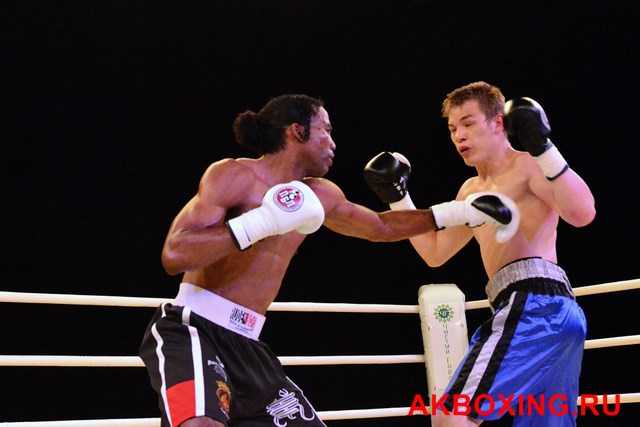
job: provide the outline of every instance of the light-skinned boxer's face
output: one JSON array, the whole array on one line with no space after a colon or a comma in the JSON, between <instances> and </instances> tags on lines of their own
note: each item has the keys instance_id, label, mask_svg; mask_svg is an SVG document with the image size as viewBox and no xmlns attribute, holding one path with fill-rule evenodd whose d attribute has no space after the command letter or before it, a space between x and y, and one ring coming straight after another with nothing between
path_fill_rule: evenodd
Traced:
<instances>
[{"instance_id":1,"label":"light-skinned boxer's face","mask_svg":"<svg viewBox=\"0 0 640 427\"><path fill-rule=\"evenodd\" d=\"M321 107L318 112L312 119L310 125L311 127L309 140L303 143L304 147L300 154L306 162L308 176L320 177L326 174L333 163L334 153L336 145L331 136L332 128L327 111Z\"/></svg>"},{"instance_id":2,"label":"light-skinned boxer's face","mask_svg":"<svg viewBox=\"0 0 640 427\"><path fill-rule=\"evenodd\" d=\"M461 106L451 108L448 118L448 126L451 138L458 152L468 166L475 166L486 161L491 154L490 148L496 143L496 139L502 132L497 132L495 119L491 120L487 118L480 108L476 100L465 101Z\"/></svg>"}]
</instances>

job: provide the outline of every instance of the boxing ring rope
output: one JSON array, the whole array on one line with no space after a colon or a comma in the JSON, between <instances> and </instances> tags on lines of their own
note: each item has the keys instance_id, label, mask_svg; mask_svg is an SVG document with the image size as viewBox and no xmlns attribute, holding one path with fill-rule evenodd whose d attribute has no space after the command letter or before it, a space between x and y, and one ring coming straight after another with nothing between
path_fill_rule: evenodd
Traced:
<instances>
[{"instance_id":1,"label":"boxing ring rope","mask_svg":"<svg viewBox=\"0 0 640 427\"><path fill-rule=\"evenodd\" d=\"M155 307L172 299L156 298L86 295L8 292L0 290L0 302L15 303L136 307ZM59 367L144 367L141 359L136 356L61 356L0 355L0 367L18 366ZM268 311L308 312L373 313L398 314L419 314L419 306L407 305L332 303L273 302ZM279 359L284 366L301 365L305 366L320 365L378 364L425 363L425 354L409 355L299 356L280 356ZM76 426L91 427L158 427L160 418L142 418L137 419L19 422L0 423L3 427L72 427ZM340 420L407 416L410 407L381 408L327 411L317 411L322 420ZM634 279L574 288L575 295L580 296L640 289L640 279ZM640 335L624 336L589 340L585 341L585 349L589 349L640 344ZM640 403L640 392L620 394L620 403ZM487 300L464 302L465 309L470 310L490 307ZM597 396L597 404L602 404L604 395Z\"/></svg>"},{"instance_id":2,"label":"boxing ring rope","mask_svg":"<svg viewBox=\"0 0 640 427\"><path fill-rule=\"evenodd\" d=\"M26 422L0 423L0 425L7 427L159 427L159 418L141 418L139 419L89 420L50 421L40 422ZM401 407L397 408L388 408L334 411L316 411L322 420L364 419L369 418L400 417L406 416L410 408L406 407ZM620 394L620 404L640 402L640 393ZM597 395L597 404L601 405L604 400L604 395Z\"/></svg>"},{"instance_id":3,"label":"boxing ring rope","mask_svg":"<svg viewBox=\"0 0 640 427\"><path fill-rule=\"evenodd\" d=\"M131 297L91 295L57 294L45 293L28 293L0 291L0 302L46 304L77 305L136 307L156 307L172 300L167 298ZM267 310L272 311L305 312L377 313L405 313L410 314L419 312L417 305L369 304L339 303L284 302L273 302ZM573 288L574 294L580 296L630 290L640 288L640 278L601 284ZM465 302L465 308L469 310L489 307L488 299Z\"/></svg>"},{"instance_id":4,"label":"boxing ring rope","mask_svg":"<svg viewBox=\"0 0 640 427\"><path fill-rule=\"evenodd\" d=\"M44 355L40 356L22 355L0 355L0 366L43 367L144 367L142 360L137 356L54 356ZM425 355L417 354L409 355L387 355L321 356L283 356L277 357L284 366L308 366L331 365L376 364L400 364L425 363ZM584 348L589 349L640 344L640 335L635 335L587 340Z\"/></svg>"}]
</instances>

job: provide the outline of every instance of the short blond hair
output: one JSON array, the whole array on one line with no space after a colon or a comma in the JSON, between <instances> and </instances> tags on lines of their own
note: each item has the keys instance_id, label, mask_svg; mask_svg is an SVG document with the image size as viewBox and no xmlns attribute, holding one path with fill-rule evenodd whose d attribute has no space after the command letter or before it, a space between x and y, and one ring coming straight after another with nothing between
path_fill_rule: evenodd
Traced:
<instances>
[{"instance_id":1,"label":"short blond hair","mask_svg":"<svg viewBox=\"0 0 640 427\"><path fill-rule=\"evenodd\" d=\"M443 118L448 118L452 108L459 107L465 102L471 100L477 100L480 108L487 118L492 118L503 112L505 103L505 98L500 89L497 87L482 81L477 81L458 88L449 93L443 102L441 112Z\"/></svg>"}]
</instances>

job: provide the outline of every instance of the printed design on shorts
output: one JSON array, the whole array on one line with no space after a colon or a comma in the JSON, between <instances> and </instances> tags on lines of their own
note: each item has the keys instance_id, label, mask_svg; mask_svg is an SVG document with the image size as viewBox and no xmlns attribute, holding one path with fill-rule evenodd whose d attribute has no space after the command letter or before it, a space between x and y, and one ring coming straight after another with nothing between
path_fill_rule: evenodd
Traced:
<instances>
[{"instance_id":1,"label":"printed design on shorts","mask_svg":"<svg viewBox=\"0 0 640 427\"><path fill-rule=\"evenodd\" d=\"M231 396L231 392L228 386L225 382L221 381L216 381L217 387L216 394L218 398L219 402L218 403L221 409L225 415L229 418L229 412Z\"/></svg>"},{"instance_id":2,"label":"printed design on shorts","mask_svg":"<svg viewBox=\"0 0 640 427\"><path fill-rule=\"evenodd\" d=\"M276 205L281 209L288 212L292 212L297 210L303 205L304 197L303 193L298 188L291 186L284 186L274 193L273 200Z\"/></svg>"},{"instance_id":3,"label":"printed design on shorts","mask_svg":"<svg viewBox=\"0 0 640 427\"><path fill-rule=\"evenodd\" d=\"M229 318L229 325L234 329L239 330L246 333L249 333L253 331L256 325L258 317L242 309L237 307L233 307L232 311Z\"/></svg>"},{"instance_id":4,"label":"printed design on shorts","mask_svg":"<svg viewBox=\"0 0 640 427\"><path fill-rule=\"evenodd\" d=\"M450 305L446 304L442 304L435 307L434 315L439 322L443 323L447 323L453 319L454 310Z\"/></svg>"},{"instance_id":5,"label":"printed design on shorts","mask_svg":"<svg viewBox=\"0 0 640 427\"><path fill-rule=\"evenodd\" d=\"M269 415L273 416L274 425L280 427L284 427L288 424L285 418L292 420L296 420L298 414L303 420L308 421L315 419L315 414L311 408L310 413L311 411L310 417L305 413L305 409L295 395L295 393L282 388L279 392L280 398L275 399L271 404L266 407L266 410Z\"/></svg>"},{"instance_id":6,"label":"printed design on shorts","mask_svg":"<svg viewBox=\"0 0 640 427\"><path fill-rule=\"evenodd\" d=\"M214 368L215 372L223 378L225 382L229 380L226 373L224 364L221 361L217 355L216 357L216 361L208 360L207 361L207 366L214 366Z\"/></svg>"}]
</instances>

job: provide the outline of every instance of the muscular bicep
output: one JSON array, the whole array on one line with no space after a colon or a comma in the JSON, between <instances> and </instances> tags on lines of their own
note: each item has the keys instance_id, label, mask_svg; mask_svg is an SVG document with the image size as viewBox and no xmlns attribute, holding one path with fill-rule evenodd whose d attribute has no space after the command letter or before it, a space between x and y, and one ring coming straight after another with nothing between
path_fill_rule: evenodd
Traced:
<instances>
[{"instance_id":1,"label":"muscular bicep","mask_svg":"<svg viewBox=\"0 0 640 427\"><path fill-rule=\"evenodd\" d=\"M202 199L201 195L197 194L187 203L178 215L171 228L173 232L193 231L217 226L223 223L226 212L226 208L222 206L209 203Z\"/></svg>"},{"instance_id":2,"label":"muscular bicep","mask_svg":"<svg viewBox=\"0 0 640 427\"><path fill-rule=\"evenodd\" d=\"M240 195L236 197L232 191L222 191L227 187L223 182L230 173L222 173L219 169L226 169L221 167L217 168L214 167L208 170L202 178L196 193L183 208L177 216L172 227L173 232L195 231L222 225L228 209L239 202L233 198L235 197L239 199Z\"/></svg>"},{"instance_id":3,"label":"muscular bicep","mask_svg":"<svg viewBox=\"0 0 640 427\"><path fill-rule=\"evenodd\" d=\"M567 223L577 227L585 226L591 222L595 215L595 207L594 198L589 188L582 178L574 171L570 169L558 177L553 180L548 180L537 165L532 160L529 163L530 170L529 189L536 197L544 202L550 209L554 211Z\"/></svg>"},{"instance_id":4,"label":"muscular bicep","mask_svg":"<svg viewBox=\"0 0 640 427\"><path fill-rule=\"evenodd\" d=\"M560 208L557 202L554 192L552 188L551 183L542 173L538 174L533 174L529 181L529 189L537 198L541 200L552 210L559 212Z\"/></svg>"},{"instance_id":5,"label":"muscular bicep","mask_svg":"<svg viewBox=\"0 0 640 427\"><path fill-rule=\"evenodd\" d=\"M202 178L197 194L186 204L173 221L163 247L162 258L165 269L172 274L205 267L228 255L235 250L235 245L224 223L229 210L238 206L240 200L246 197L247 190L232 185L226 186L240 174L228 169L238 169L232 165L216 165L208 170Z\"/></svg>"},{"instance_id":6,"label":"muscular bicep","mask_svg":"<svg viewBox=\"0 0 640 427\"><path fill-rule=\"evenodd\" d=\"M220 206L206 204L198 193L183 208L173 222L166 237L162 252L162 262L166 271L172 275L206 266L227 255L233 247L229 244L230 238L223 222L226 210Z\"/></svg>"}]
</instances>

